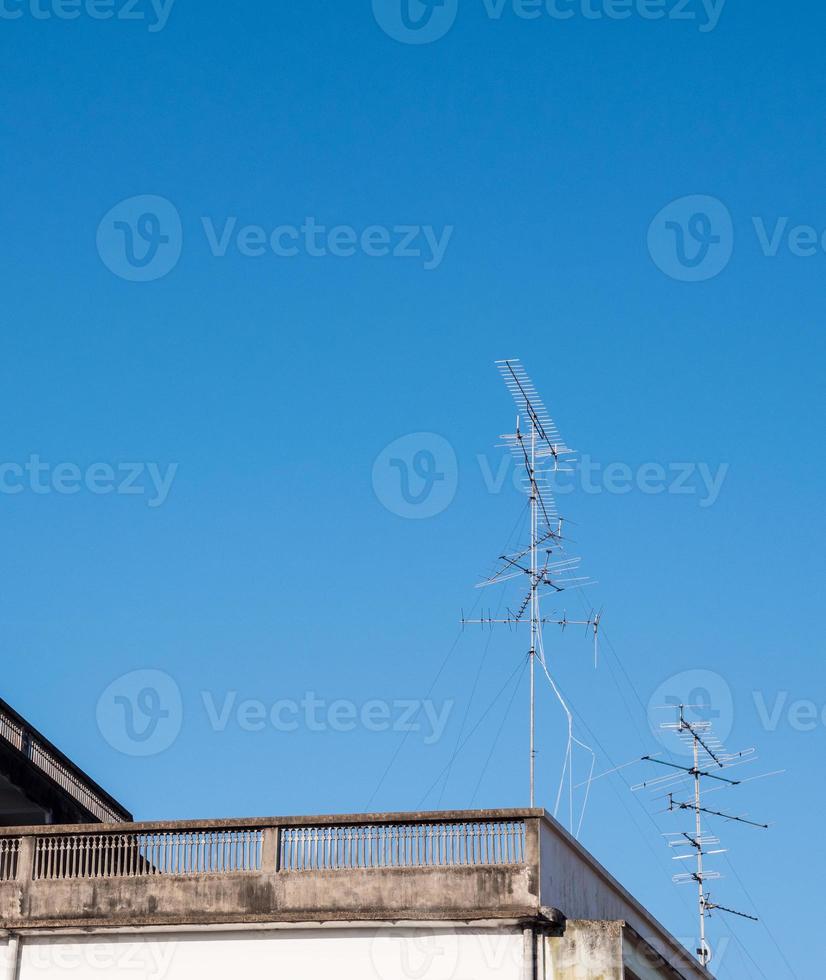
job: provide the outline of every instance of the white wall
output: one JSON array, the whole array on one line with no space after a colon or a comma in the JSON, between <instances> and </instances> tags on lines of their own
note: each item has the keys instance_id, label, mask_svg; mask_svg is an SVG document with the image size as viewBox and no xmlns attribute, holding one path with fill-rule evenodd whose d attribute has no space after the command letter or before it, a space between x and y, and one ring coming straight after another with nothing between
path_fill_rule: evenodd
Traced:
<instances>
[{"instance_id":1,"label":"white wall","mask_svg":"<svg viewBox=\"0 0 826 980\"><path fill-rule=\"evenodd\" d=\"M512 929L354 928L330 928L318 929L282 929L264 932L230 932L150 933L129 936L47 937L23 940L19 980L124 980L321 980L522 980L523 939L520 930Z\"/></svg>"}]
</instances>

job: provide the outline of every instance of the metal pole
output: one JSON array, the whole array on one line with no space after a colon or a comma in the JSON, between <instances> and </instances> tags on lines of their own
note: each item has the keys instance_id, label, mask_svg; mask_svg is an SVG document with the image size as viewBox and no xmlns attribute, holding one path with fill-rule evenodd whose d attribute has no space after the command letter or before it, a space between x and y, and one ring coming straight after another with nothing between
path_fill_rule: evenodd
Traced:
<instances>
[{"instance_id":1,"label":"metal pole","mask_svg":"<svg viewBox=\"0 0 826 980\"><path fill-rule=\"evenodd\" d=\"M531 496L530 500L531 510L531 631L530 664L530 806L534 808L535 802L535 662L537 647L539 620L537 592L537 497L535 469L536 428L532 419L531 426L531 449L530 466Z\"/></svg>"},{"instance_id":2,"label":"metal pole","mask_svg":"<svg viewBox=\"0 0 826 980\"><path fill-rule=\"evenodd\" d=\"M699 768L699 745L695 735L693 739L695 795L695 838L697 842L697 869L699 900L700 942L700 962L705 967L708 962L708 953L705 936L705 901L703 877L703 861L701 811L701 794Z\"/></svg>"}]
</instances>

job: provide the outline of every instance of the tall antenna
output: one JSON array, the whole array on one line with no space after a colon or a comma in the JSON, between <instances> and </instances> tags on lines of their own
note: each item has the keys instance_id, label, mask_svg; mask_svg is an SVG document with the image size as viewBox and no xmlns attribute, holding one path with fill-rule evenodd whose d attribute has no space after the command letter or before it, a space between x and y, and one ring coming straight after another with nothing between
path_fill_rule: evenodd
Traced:
<instances>
[{"instance_id":1,"label":"tall antenna","mask_svg":"<svg viewBox=\"0 0 826 980\"><path fill-rule=\"evenodd\" d=\"M549 623L559 625L563 630L570 625L579 625L593 631L596 657L600 615L592 613L586 620L569 619L566 612L550 617L541 615L541 601L548 594L556 596L567 588L586 584L586 579L576 574L580 559L563 557L563 520L558 516L548 478L549 473L571 470L565 465L573 461L574 453L566 445L520 361L515 359L495 362L517 406L516 432L500 437L524 470L523 488L528 495L530 507L530 532L528 545L513 554L499 556L500 565L494 573L476 587L484 587L526 577L529 585L519 604L502 619L490 615L474 620L462 620L463 625L474 623L484 625L504 624L513 627L527 622L530 627L530 690L529 735L530 806L535 804L535 748L536 664L538 659L568 718L569 740L557 803L558 808L566 772L569 779L569 793L573 793L572 768L572 747L574 742L591 752L591 748L573 738L573 718L548 670L543 648L543 626ZM573 818L571 794L571 826Z\"/></svg>"},{"instance_id":2,"label":"tall antenna","mask_svg":"<svg viewBox=\"0 0 826 980\"><path fill-rule=\"evenodd\" d=\"M675 861L695 861L695 871L675 874L672 879L679 884L696 883L698 892L699 944L696 952L701 965L707 966L713 955L706 939L706 921L714 911L720 911L758 922L755 917L712 901L705 882L721 878L720 872L708 869L705 858L724 853L727 849L714 847L721 842L716 836L703 832L702 814L706 814L761 829L768 829L768 825L749 819L744 815L735 815L703 806L704 780L709 779L721 784L715 788L736 787L745 781L721 774L736 766L755 761L754 749L731 753L727 752L713 733L711 723L707 721L687 721L686 709L694 706L680 705L678 721L660 726L676 732L693 756L693 766L683 766L651 756L643 756L644 760L671 768L676 772L636 785L633 789L650 788L667 790L669 812L690 811L694 813L694 831L667 834L671 848L688 848L687 852L674 856ZM683 783L693 784L693 797L683 801L675 798L674 789Z\"/></svg>"}]
</instances>

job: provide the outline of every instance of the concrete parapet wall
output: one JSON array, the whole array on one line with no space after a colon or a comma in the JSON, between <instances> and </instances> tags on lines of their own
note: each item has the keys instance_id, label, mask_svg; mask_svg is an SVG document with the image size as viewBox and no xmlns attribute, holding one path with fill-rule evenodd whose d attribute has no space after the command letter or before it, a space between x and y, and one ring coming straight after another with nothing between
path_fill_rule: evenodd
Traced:
<instances>
[{"instance_id":1,"label":"concrete parapet wall","mask_svg":"<svg viewBox=\"0 0 826 980\"><path fill-rule=\"evenodd\" d=\"M92 926L114 928L142 925L185 925L241 922L367 920L468 920L529 917L538 913L538 901L528 868L387 869L285 873L278 872L144 878L16 882L0 883L0 915L5 929L59 928Z\"/></svg>"}]
</instances>

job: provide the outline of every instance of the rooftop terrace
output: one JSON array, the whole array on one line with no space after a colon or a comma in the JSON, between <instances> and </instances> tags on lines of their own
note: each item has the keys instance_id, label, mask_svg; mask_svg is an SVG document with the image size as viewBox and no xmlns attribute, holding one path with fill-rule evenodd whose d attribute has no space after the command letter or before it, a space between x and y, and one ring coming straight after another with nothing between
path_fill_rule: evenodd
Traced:
<instances>
[{"instance_id":1,"label":"rooftop terrace","mask_svg":"<svg viewBox=\"0 0 826 980\"><path fill-rule=\"evenodd\" d=\"M561 931L566 919L620 921L676 970L675 976L709 978L687 951L549 815L539 809L494 810L351 815L106 825L0 828L0 930L24 934L121 929L305 923L400 922L529 922Z\"/></svg>"}]
</instances>

